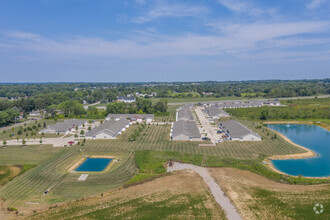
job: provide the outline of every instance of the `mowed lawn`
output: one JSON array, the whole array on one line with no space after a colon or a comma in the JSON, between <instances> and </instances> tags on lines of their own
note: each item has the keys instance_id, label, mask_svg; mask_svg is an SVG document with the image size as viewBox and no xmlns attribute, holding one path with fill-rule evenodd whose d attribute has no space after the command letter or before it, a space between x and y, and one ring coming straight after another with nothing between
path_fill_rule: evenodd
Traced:
<instances>
[{"instance_id":1,"label":"mowed lawn","mask_svg":"<svg viewBox=\"0 0 330 220\"><path fill-rule=\"evenodd\" d=\"M305 151L290 144L279 137L271 141L272 130L267 137L266 128L256 129L265 139L260 142L226 142L210 147L198 147L201 142L181 141L171 141L169 135L170 125L147 125L141 133L137 140L132 142L128 141L129 136L139 125L133 125L116 140L87 140L85 146L75 146L68 148L57 148L42 145L38 146L14 147L0 148L0 164L34 164L38 166L22 174L4 186L0 191L0 196L5 200L7 204L15 207L28 206L32 203L51 204L78 199L105 192L123 185L135 175L138 171L134 159L134 152L142 150L169 151L181 153L198 154L203 156L203 164L207 164L208 155L216 156L219 160L224 158L247 159L255 159L260 155L268 155L298 153ZM102 173L91 173L85 182L81 182L77 180L80 174L76 173L69 173L68 169L78 161L82 156L80 149L87 155L119 156L120 160L113 165L109 171ZM46 189L51 189L49 194L45 197L41 197L43 193Z\"/></svg>"}]
</instances>

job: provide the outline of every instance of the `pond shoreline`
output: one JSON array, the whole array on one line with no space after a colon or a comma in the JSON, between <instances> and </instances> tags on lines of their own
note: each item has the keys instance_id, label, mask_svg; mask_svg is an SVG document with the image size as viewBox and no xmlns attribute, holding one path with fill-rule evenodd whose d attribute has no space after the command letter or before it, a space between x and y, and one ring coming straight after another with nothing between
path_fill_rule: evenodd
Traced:
<instances>
[{"instance_id":1,"label":"pond shoreline","mask_svg":"<svg viewBox=\"0 0 330 220\"><path fill-rule=\"evenodd\" d=\"M272 160L282 160L301 159L305 159L319 156L315 152L310 149L295 143L289 138L285 135L280 132L277 131L270 128L268 129L270 129L286 141L294 145L307 151L308 152L302 153L283 155L274 155L266 158L265 161L268 163L264 165L270 169L280 174L289 176L298 177L298 175L291 175L280 170L276 168ZM300 122L296 123L293 121L282 121L280 122L274 121L270 122L263 123L265 124L285 124L289 123L294 124L299 124L316 125L317 127L317 124L311 123L312 122L306 123ZM330 177L314 177L304 176L302 177L307 178L328 179L330 178ZM322 128L324 128L322 126L318 126Z\"/></svg>"},{"instance_id":2,"label":"pond shoreline","mask_svg":"<svg viewBox=\"0 0 330 220\"><path fill-rule=\"evenodd\" d=\"M266 121L261 123L266 124L289 124L287 123L292 124L302 124L315 125L325 129L329 131L330 131L329 126L327 125L325 125L318 123L310 121Z\"/></svg>"}]
</instances>

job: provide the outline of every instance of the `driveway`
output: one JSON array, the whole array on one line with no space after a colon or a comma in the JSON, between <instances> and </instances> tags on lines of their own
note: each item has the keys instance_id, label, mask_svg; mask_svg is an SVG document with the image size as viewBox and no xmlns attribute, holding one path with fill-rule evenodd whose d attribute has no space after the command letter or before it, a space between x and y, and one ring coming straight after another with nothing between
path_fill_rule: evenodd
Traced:
<instances>
[{"instance_id":1,"label":"driveway","mask_svg":"<svg viewBox=\"0 0 330 220\"><path fill-rule=\"evenodd\" d=\"M204 115L201 107L197 107L195 110L196 114L199 119L202 126L205 130L206 133L207 131L207 136L210 138L211 142L215 144L217 143L219 139L215 130L212 126L209 121Z\"/></svg>"},{"instance_id":2,"label":"driveway","mask_svg":"<svg viewBox=\"0 0 330 220\"><path fill-rule=\"evenodd\" d=\"M221 188L214 180L210 175L207 169L207 168L197 166L189 164L184 164L175 162L172 167L167 167L167 172L171 172L179 170L184 170L186 169L193 170L199 174L203 179L208 186L217 203L221 206L225 213L227 218L230 220L240 220L242 219L236 209L232 204L228 197L225 195Z\"/></svg>"}]
</instances>

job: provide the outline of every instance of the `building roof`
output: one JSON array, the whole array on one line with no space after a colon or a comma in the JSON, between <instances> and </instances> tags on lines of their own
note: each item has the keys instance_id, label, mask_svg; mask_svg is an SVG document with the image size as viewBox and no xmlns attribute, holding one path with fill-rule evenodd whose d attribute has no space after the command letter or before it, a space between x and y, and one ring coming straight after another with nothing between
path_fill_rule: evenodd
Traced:
<instances>
[{"instance_id":1,"label":"building roof","mask_svg":"<svg viewBox=\"0 0 330 220\"><path fill-rule=\"evenodd\" d=\"M194 120L193 114L192 113L190 109L182 109L178 110L177 114L178 113L177 121L178 120Z\"/></svg>"},{"instance_id":2,"label":"building roof","mask_svg":"<svg viewBox=\"0 0 330 220\"><path fill-rule=\"evenodd\" d=\"M137 99L134 97L128 97L120 96L116 98L122 100L133 101Z\"/></svg>"},{"instance_id":3,"label":"building roof","mask_svg":"<svg viewBox=\"0 0 330 220\"><path fill-rule=\"evenodd\" d=\"M234 120L230 120L222 122L219 123L219 127L225 131L231 138L241 138L249 134L252 134L256 136L261 138L260 136L249 129L245 126L238 122Z\"/></svg>"},{"instance_id":4,"label":"building roof","mask_svg":"<svg viewBox=\"0 0 330 220\"><path fill-rule=\"evenodd\" d=\"M217 117L222 116L228 116L228 114L221 109L218 108L214 106L209 106L211 107L206 107L205 109L208 114L212 117L219 116Z\"/></svg>"},{"instance_id":5,"label":"building roof","mask_svg":"<svg viewBox=\"0 0 330 220\"><path fill-rule=\"evenodd\" d=\"M77 127L75 126L79 126L86 122L86 120L72 119L70 119L63 122L58 123L54 125L49 126L47 129L51 129L56 131L57 132L64 132L69 131L67 130Z\"/></svg>"},{"instance_id":6,"label":"building roof","mask_svg":"<svg viewBox=\"0 0 330 220\"><path fill-rule=\"evenodd\" d=\"M133 120L142 119L144 120L151 119L153 120L154 118L154 114L110 114L106 117L113 119L129 119Z\"/></svg>"},{"instance_id":7,"label":"building roof","mask_svg":"<svg viewBox=\"0 0 330 220\"><path fill-rule=\"evenodd\" d=\"M192 108L193 106L194 108L194 104L185 104L181 106L176 110L184 109L188 110Z\"/></svg>"},{"instance_id":8,"label":"building roof","mask_svg":"<svg viewBox=\"0 0 330 220\"><path fill-rule=\"evenodd\" d=\"M184 134L190 137L191 138L201 138L201 136L198 128L195 122L193 121L189 121L182 120L174 122L172 136L173 137L183 134Z\"/></svg>"},{"instance_id":9,"label":"building roof","mask_svg":"<svg viewBox=\"0 0 330 220\"><path fill-rule=\"evenodd\" d=\"M118 120L112 120L106 121L102 124L88 132L86 135L87 136L91 137L96 136L96 135L101 133L105 133L111 136L115 137L122 129L126 127L129 123L130 122L125 119L122 119Z\"/></svg>"}]
</instances>

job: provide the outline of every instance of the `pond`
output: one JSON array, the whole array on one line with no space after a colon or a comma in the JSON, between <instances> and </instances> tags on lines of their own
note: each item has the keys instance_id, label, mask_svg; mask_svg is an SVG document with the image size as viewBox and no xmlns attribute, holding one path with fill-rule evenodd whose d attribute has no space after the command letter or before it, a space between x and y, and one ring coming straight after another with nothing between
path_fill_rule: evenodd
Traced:
<instances>
[{"instance_id":1,"label":"pond","mask_svg":"<svg viewBox=\"0 0 330 220\"><path fill-rule=\"evenodd\" d=\"M316 157L301 159L277 160L271 160L275 168L280 171L294 176L301 175L307 177L326 177L330 176L330 132L325 129L315 125L299 124L267 124L266 126L270 128L283 134L290 139L295 143L299 145L307 148L313 151L318 156Z\"/></svg>"},{"instance_id":2,"label":"pond","mask_svg":"<svg viewBox=\"0 0 330 220\"><path fill-rule=\"evenodd\" d=\"M87 157L85 161L78 167L77 167L75 171L78 172L100 172L104 170L109 164L112 160L111 158L91 158Z\"/></svg>"}]
</instances>

